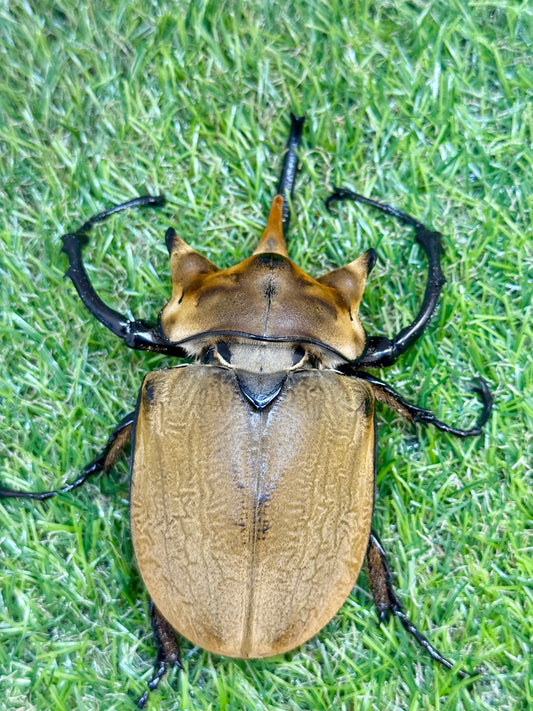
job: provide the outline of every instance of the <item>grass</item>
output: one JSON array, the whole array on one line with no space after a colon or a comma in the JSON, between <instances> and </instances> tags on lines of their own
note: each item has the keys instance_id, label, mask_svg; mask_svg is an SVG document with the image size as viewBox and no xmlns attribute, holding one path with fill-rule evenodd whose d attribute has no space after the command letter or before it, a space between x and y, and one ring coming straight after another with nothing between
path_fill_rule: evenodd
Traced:
<instances>
[{"instance_id":1,"label":"grass","mask_svg":"<svg viewBox=\"0 0 533 711\"><path fill-rule=\"evenodd\" d=\"M106 2L77 7L65 2L22 3L15 0L0 9L0 195L2 337L0 479L5 485L36 490L60 486L97 453L114 423L133 407L143 373L169 364L162 356L129 351L86 313L64 273L67 261L60 254L60 236L102 208L148 191L169 197L165 210L123 214L93 233L86 255L95 284L111 305L143 318L154 318L169 296L169 267L162 234L169 224L219 266L229 266L249 253L261 231L275 187L291 111L307 114L289 254L313 276L345 263L372 245L379 257L360 312L369 333L393 333L410 321L423 293L425 262L409 231L365 208L346 205L329 217L322 201L335 185L343 185L393 204L444 233L446 285L441 306L425 337L382 376L408 398L435 410L442 419L468 427L479 409L468 383L481 373L494 392L495 410L481 437L463 442L429 429L414 429L387 410L380 411L379 471L375 526L390 553L396 585L410 615L444 654L483 674L476 680L463 680L432 663L394 621L378 627L364 572L347 603L319 635L292 653L259 662L219 658L183 643L184 672L171 675L150 698L149 709L295 710L438 709L531 709L531 455L531 290L532 122L531 7L516 0L493 2L292 2ZM153 653L145 592L135 568L129 535L127 467L123 465L111 477L97 479L78 492L40 505L10 499L0 502L0 709L130 709L150 678Z\"/></svg>"}]
</instances>

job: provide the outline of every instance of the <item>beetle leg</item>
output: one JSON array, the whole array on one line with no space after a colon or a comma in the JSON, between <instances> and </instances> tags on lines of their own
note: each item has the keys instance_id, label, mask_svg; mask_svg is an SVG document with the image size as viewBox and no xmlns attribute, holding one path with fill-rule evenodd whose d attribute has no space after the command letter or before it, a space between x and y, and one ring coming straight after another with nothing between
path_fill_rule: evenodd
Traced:
<instances>
[{"instance_id":1,"label":"beetle leg","mask_svg":"<svg viewBox=\"0 0 533 711\"><path fill-rule=\"evenodd\" d=\"M148 684L148 688L139 699L137 703L138 708L144 708L148 698L149 692L156 689L161 679L166 672L169 664L175 665L178 669L182 669L180 658L179 646L173 628L161 614L153 602L154 601L150 601L150 612L154 634L158 649L156 658L154 675Z\"/></svg>"},{"instance_id":2,"label":"beetle leg","mask_svg":"<svg viewBox=\"0 0 533 711\"><path fill-rule=\"evenodd\" d=\"M29 492L0 488L0 498L21 498L39 500L46 500L58 494L66 493L83 484L89 477L102 471L107 472L119 458L130 440L135 413L131 412L115 427L102 451L94 460L89 463L75 480L57 490L38 492Z\"/></svg>"},{"instance_id":3,"label":"beetle leg","mask_svg":"<svg viewBox=\"0 0 533 711\"><path fill-rule=\"evenodd\" d=\"M386 405L414 423L420 423L426 425L432 425L444 432L462 438L480 435L483 427L487 421L493 405L493 398L485 381L480 378L475 379L476 384L473 389L480 395L483 403L483 409L476 426L468 430L460 429L448 425L437 419L431 411L417 406L407 401L389 386L374 376L365 372L344 368L343 371L369 382L372 386L376 400Z\"/></svg>"},{"instance_id":4,"label":"beetle leg","mask_svg":"<svg viewBox=\"0 0 533 711\"><path fill-rule=\"evenodd\" d=\"M165 201L163 196L152 196L146 195L110 208L92 217L74 232L65 234L62 238L63 244L62 251L68 256L69 264L66 274L72 281L82 301L87 308L99 321L116 335L123 339L126 344L133 349L148 350L179 356L186 355L181 348L171 345L157 329L140 320L131 321L125 316L108 306L100 299L90 281L84 266L82 256L82 248L86 240L86 236L92 227L108 218L112 214L131 207L160 206Z\"/></svg>"},{"instance_id":5,"label":"beetle leg","mask_svg":"<svg viewBox=\"0 0 533 711\"><path fill-rule=\"evenodd\" d=\"M443 285L446 281L440 266L440 260L442 251L441 240L441 233L430 230L412 217L390 206L381 203L346 189L338 189L326 199L326 207L329 212L332 202L341 200L352 200L369 205L397 218L403 222L415 227L415 237L425 251L428 259L428 277L423 302L418 314L411 324L402 329L395 337L391 339L384 337L370 337L367 341L367 347L363 358L359 361L360 365L375 367L386 367L394 363L424 332L437 305Z\"/></svg>"},{"instance_id":6,"label":"beetle leg","mask_svg":"<svg viewBox=\"0 0 533 711\"><path fill-rule=\"evenodd\" d=\"M433 659L449 669L453 669L455 664L442 656L420 632L403 611L402 607L393 589L390 571L384 550L376 535L371 531L367 553L367 560L369 575L369 580L380 621L386 620L390 613L399 618L403 626L430 655ZM458 674L464 679L470 675L459 669Z\"/></svg>"}]
</instances>

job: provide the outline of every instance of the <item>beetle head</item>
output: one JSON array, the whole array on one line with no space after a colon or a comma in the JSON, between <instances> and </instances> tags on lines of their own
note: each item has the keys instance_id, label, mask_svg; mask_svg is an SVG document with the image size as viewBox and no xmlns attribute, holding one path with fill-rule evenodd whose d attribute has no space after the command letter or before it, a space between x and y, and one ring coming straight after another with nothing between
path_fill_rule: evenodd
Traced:
<instances>
[{"instance_id":1,"label":"beetle head","mask_svg":"<svg viewBox=\"0 0 533 711\"><path fill-rule=\"evenodd\" d=\"M274 198L266 228L253 255L235 266L222 270L190 247L172 231L166 235L171 258L172 297L161 313L161 327L166 337L175 344L184 341L191 353L196 355L209 344L228 336L249 338L254 341L304 344L320 360L326 360L329 366L344 360L353 361L364 352L365 335L358 313L367 275L374 263L374 251L370 250L346 266L314 280L289 259L283 235L282 217L283 197L279 195Z\"/></svg>"}]
</instances>

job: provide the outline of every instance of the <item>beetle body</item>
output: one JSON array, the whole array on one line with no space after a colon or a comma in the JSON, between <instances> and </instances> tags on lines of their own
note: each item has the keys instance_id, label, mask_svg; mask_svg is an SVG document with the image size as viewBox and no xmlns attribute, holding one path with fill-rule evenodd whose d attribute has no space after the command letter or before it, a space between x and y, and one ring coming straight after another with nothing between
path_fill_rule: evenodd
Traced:
<instances>
[{"instance_id":1,"label":"beetle body","mask_svg":"<svg viewBox=\"0 0 533 711\"><path fill-rule=\"evenodd\" d=\"M477 425L465 431L441 422L432 413L409 402L363 368L391 366L422 334L436 308L444 280L440 266L441 236L405 213L345 189L338 189L325 201L350 200L366 203L412 226L429 262L424 300L414 320L391 338L380 335L367 337L359 319L359 304L376 255L372 249L345 266L314 280L289 259L284 238L290 220L285 198L293 193L303 118L292 117L287 153L266 229L252 256L223 271L192 249L169 228L165 238L171 257L172 295L155 325L129 318L105 304L92 285L81 258L85 235L93 226L118 211L135 206L160 206L164 198L144 195L93 216L77 230L62 237L69 264L67 272L87 309L128 347L195 359L193 363L151 373L143 381L135 412L127 414L115 428L102 452L69 484L56 491L26 492L0 487L0 498L46 499L80 486L93 474L110 469L132 437L130 518L137 565L152 599L151 614L158 650L156 669L148 689L155 690L169 663L180 663L175 630L210 652L246 658L271 656L292 649L319 631L339 609L355 582L365 556L368 567L368 582L381 620L393 613L432 658L451 670L454 664L442 656L405 615L394 591L385 552L371 528L376 462L374 406L378 400L408 419L463 438L479 434L489 415L493 401L485 382L477 380L484 407ZM137 703L142 709L149 697L146 690Z\"/></svg>"},{"instance_id":2,"label":"beetle body","mask_svg":"<svg viewBox=\"0 0 533 711\"><path fill-rule=\"evenodd\" d=\"M366 553L372 517L374 481L374 395L368 383L325 368L338 348L362 349L365 339L356 313L369 261L366 255L328 285L308 277L285 256L282 227L282 197L275 198L266 231L255 254L237 267L217 271L178 240L172 240L173 299L163 311L162 326L171 332L173 340L194 336L188 346L213 364L187 365L148 374L140 392L135 425L130 503L133 542L141 575L158 610L180 633L203 648L227 656L264 657L287 651L313 636L336 613L353 587ZM325 330L332 340L322 345L320 338ZM255 338L231 335L238 331L246 332Z\"/></svg>"}]
</instances>

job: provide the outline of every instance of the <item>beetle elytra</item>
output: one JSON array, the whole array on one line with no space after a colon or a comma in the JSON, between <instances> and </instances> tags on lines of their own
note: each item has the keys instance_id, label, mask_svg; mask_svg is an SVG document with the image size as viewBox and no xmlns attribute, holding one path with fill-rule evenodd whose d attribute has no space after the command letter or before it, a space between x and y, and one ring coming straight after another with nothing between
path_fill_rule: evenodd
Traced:
<instances>
[{"instance_id":1,"label":"beetle elytra","mask_svg":"<svg viewBox=\"0 0 533 711\"><path fill-rule=\"evenodd\" d=\"M156 326L130 319L104 304L91 285L82 261L82 237L97 223L125 207L162 205L162 198L145 196L98 214L62 240L69 262L68 274L90 312L130 347L190 358L195 362L149 373L142 384L136 408L115 429L102 453L70 484L57 491L29 492L0 489L0 496L42 500L77 487L92 474L109 469L132 439L130 518L137 565L152 601L152 618L159 654L150 689L156 688L169 663L180 663L175 630L210 652L253 659L285 652L305 642L327 623L348 597L366 557L371 587L380 618L393 613L437 662L452 667L405 616L394 592L385 553L372 529L375 477L375 402L384 403L409 419L461 437L479 434L493 403L486 384L478 381L484 407L477 426L467 431L445 425L429 412L408 402L365 369L390 365L422 335L436 307L444 281L440 266L440 236L406 214L346 190L338 190L326 201L349 200L364 202L411 225L428 258L428 280L423 303L414 321L393 338L367 337L358 314L365 283L377 257L372 249L345 266L315 279L300 269L288 256L285 239L289 224L288 199L293 191L303 119L293 118L281 179L264 232L253 254L238 265L222 270L191 248L170 227L165 236L171 259L172 295ZM147 691L138 702L141 707L146 703Z\"/></svg>"}]
</instances>

